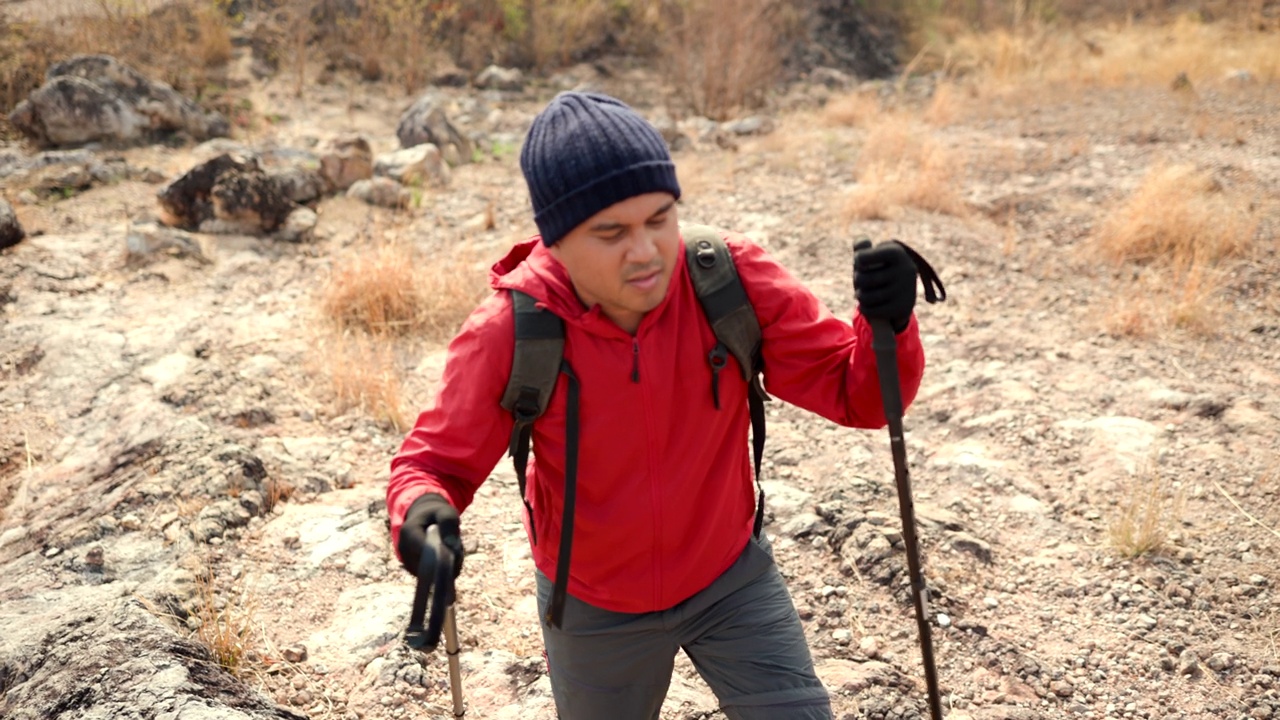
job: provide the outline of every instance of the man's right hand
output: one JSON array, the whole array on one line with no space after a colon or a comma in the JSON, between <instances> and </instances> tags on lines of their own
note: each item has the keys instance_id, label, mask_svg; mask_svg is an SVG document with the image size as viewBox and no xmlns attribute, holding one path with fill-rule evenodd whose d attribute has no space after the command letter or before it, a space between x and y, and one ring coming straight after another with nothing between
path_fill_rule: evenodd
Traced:
<instances>
[{"instance_id":1,"label":"man's right hand","mask_svg":"<svg viewBox=\"0 0 1280 720\"><path fill-rule=\"evenodd\" d=\"M459 513L444 497L436 493L429 493L420 497L410 506L400 531L397 548L402 563L409 573L417 575L422 553L426 543L427 527L437 525L442 544L451 550L454 556L454 578L460 573L463 559L463 548L460 536Z\"/></svg>"}]
</instances>

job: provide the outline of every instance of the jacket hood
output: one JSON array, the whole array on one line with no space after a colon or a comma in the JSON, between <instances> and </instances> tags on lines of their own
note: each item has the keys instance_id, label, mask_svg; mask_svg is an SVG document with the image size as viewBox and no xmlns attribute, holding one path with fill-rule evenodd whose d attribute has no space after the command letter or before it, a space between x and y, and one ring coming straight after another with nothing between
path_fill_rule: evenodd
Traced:
<instances>
[{"instance_id":1,"label":"jacket hood","mask_svg":"<svg viewBox=\"0 0 1280 720\"><path fill-rule=\"evenodd\" d=\"M588 309L577 296L567 270L542 242L540 236L534 236L517 244L500 260L490 268L490 286L496 290L520 290L566 321L589 327L598 327L605 319L598 304ZM672 278L674 284L683 274L683 249L677 255L676 265ZM660 315L671 297L669 290L662 302L651 314ZM608 325L616 328L611 321L606 321Z\"/></svg>"}]
</instances>

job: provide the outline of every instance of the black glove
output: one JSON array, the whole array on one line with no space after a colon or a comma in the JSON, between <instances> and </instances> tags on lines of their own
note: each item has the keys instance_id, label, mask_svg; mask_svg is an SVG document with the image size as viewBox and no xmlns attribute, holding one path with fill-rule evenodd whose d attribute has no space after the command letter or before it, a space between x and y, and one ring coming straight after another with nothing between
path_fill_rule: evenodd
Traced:
<instances>
[{"instance_id":1,"label":"black glove","mask_svg":"<svg viewBox=\"0 0 1280 720\"><path fill-rule=\"evenodd\" d=\"M860 314L869 320L882 319L890 322L896 334L906 329L915 305L917 268L903 245L895 241L888 241L877 246L864 249L855 248L853 267L853 282Z\"/></svg>"},{"instance_id":2,"label":"black glove","mask_svg":"<svg viewBox=\"0 0 1280 720\"><path fill-rule=\"evenodd\" d=\"M407 570L416 577L423 550L426 544L426 529L435 524L438 528L442 544L453 552L454 558L454 578L461 572L463 557L463 547L460 538L459 513L444 497L436 493L428 493L415 500L408 510L400 531L397 547L402 563Z\"/></svg>"}]
</instances>

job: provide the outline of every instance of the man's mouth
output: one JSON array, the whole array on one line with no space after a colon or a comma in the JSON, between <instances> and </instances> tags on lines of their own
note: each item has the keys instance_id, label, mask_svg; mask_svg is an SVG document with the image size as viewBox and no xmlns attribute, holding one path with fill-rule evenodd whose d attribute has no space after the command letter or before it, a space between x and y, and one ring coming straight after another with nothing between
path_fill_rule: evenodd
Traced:
<instances>
[{"instance_id":1,"label":"man's mouth","mask_svg":"<svg viewBox=\"0 0 1280 720\"><path fill-rule=\"evenodd\" d=\"M653 289L657 284L661 276L661 270L657 269L650 272L640 274L630 278L626 283L642 291L647 291Z\"/></svg>"}]
</instances>

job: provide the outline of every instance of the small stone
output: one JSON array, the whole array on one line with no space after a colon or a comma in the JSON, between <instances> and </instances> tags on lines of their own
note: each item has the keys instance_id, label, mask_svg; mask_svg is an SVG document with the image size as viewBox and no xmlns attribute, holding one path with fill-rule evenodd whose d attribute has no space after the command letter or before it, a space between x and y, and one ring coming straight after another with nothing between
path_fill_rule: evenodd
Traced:
<instances>
[{"instance_id":1,"label":"small stone","mask_svg":"<svg viewBox=\"0 0 1280 720\"><path fill-rule=\"evenodd\" d=\"M127 531L136 531L141 529L142 525L141 519L136 515L130 512L120 519L120 527Z\"/></svg>"},{"instance_id":2,"label":"small stone","mask_svg":"<svg viewBox=\"0 0 1280 720\"><path fill-rule=\"evenodd\" d=\"M936 620L939 627L945 628L949 627L952 623L951 619L948 614L942 613L938 613L936 616Z\"/></svg>"},{"instance_id":3,"label":"small stone","mask_svg":"<svg viewBox=\"0 0 1280 720\"><path fill-rule=\"evenodd\" d=\"M1187 649L1182 652L1179 657L1178 670L1179 674L1194 678L1202 675L1203 671L1199 663L1199 658L1193 650Z\"/></svg>"},{"instance_id":4,"label":"small stone","mask_svg":"<svg viewBox=\"0 0 1280 720\"><path fill-rule=\"evenodd\" d=\"M291 698L291 704L298 707L306 706L311 704L313 700L312 694L306 690L301 690Z\"/></svg>"},{"instance_id":5,"label":"small stone","mask_svg":"<svg viewBox=\"0 0 1280 720\"><path fill-rule=\"evenodd\" d=\"M847 629L842 628L834 631L832 635L833 640L838 644L843 646L851 643L852 639L852 632Z\"/></svg>"},{"instance_id":6,"label":"small stone","mask_svg":"<svg viewBox=\"0 0 1280 720\"><path fill-rule=\"evenodd\" d=\"M1070 683L1064 680L1054 681L1050 684L1050 688L1057 696L1065 698L1074 694L1075 690L1074 686Z\"/></svg>"},{"instance_id":7,"label":"small stone","mask_svg":"<svg viewBox=\"0 0 1280 720\"><path fill-rule=\"evenodd\" d=\"M286 661L293 663L297 663L305 661L308 656L308 651L305 645L298 643L285 648L282 652L282 654Z\"/></svg>"},{"instance_id":8,"label":"small stone","mask_svg":"<svg viewBox=\"0 0 1280 720\"><path fill-rule=\"evenodd\" d=\"M870 635L862 638L859 644L859 652L867 658L878 658L880 654L880 642L877 636Z\"/></svg>"},{"instance_id":9,"label":"small stone","mask_svg":"<svg viewBox=\"0 0 1280 720\"><path fill-rule=\"evenodd\" d=\"M1230 655L1226 653L1214 653L1205 663L1213 670L1219 672L1225 671L1231 669L1234 665L1234 658Z\"/></svg>"},{"instance_id":10,"label":"small stone","mask_svg":"<svg viewBox=\"0 0 1280 720\"><path fill-rule=\"evenodd\" d=\"M104 549L99 545L94 545L86 553L83 559L85 566L90 569L97 570L101 570L104 565Z\"/></svg>"},{"instance_id":11,"label":"small stone","mask_svg":"<svg viewBox=\"0 0 1280 720\"><path fill-rule=\"evenodd\" d=\"M998 608L999 602L995 597L987 596L984 600L984 604L987 608L993 609Z\"/></svg>"},{"instance_id":12,"label":"small stone","mask_svg":"<svg viewBox=\"0 0 1280 720\"><path fill-rule=\"evenodd\" d=\"M49 548L45 551L44 556L46 558L51 558L55 557L61 553L62 549L58 547L54 546Z\"/></svg>"}]
</instances>

